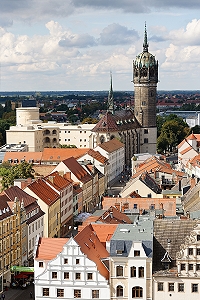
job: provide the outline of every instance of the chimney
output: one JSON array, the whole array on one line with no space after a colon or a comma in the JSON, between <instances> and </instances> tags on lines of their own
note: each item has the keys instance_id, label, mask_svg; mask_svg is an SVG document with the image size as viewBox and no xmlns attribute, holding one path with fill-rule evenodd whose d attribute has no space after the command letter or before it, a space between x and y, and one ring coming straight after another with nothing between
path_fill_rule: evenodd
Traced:
<instances>
[{"instance_id":1,"label":"chimney","mask_svg":"<svg viewBox=\"0 0 200 300\"><path fill-rule=\"evenodd\" d=\"M181 180L179 180L179 191L181 191L182 190L181 185Z\"/></svg>"}]
</instances>

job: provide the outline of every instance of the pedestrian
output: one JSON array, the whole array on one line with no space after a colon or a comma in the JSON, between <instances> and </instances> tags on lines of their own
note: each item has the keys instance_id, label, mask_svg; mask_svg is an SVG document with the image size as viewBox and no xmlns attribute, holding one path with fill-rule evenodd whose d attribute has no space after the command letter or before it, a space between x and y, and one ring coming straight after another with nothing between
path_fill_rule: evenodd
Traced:
<instances>
[{"instance_id":1,"label":"pedestrian","mask_svg":"<svg viewBox=\"0 0 200 300\"><path fill-rule=\"evenodd\" d=\"M34 293L30 292L30 298L33 298L33 294Z\"/></svg>"},{"instance_id":2,"label":"pedestrian","mask_svg":"<svg viewBox=\"0 0 200 300\"><path fill-rule=\"evenodd\" d=\"M2 293L1 298L4 299L5 299L5 295L6 294Z\"/></svg>"}]
</instances>

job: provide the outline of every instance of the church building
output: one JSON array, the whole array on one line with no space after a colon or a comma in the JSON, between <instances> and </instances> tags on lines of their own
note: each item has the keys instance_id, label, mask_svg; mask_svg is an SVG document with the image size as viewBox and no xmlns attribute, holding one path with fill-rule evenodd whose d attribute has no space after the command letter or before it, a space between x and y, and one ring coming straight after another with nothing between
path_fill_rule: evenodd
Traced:
<instances>
[{"instance_id":1,"label":"church building","mask_svg":"<svg viewBox=\"0 0 200 300\"><path fill-rule=\"evenodd\" d=\"M157 128L156 125L156 100L157 94L158 72L158 62L152 54L148 50L147 31L145 26L143 50L136 58L133 62L133 77L135 101L135 107L128 109L115 111L112 82L112 76L111 79L111 83L108 98L108 105L106 114L101 119L92 130L95 135L95 141L96 145L110 140L116 138L125 144L125 165L131 166L131 159L135 153L156 153Z\"/></svg>"}]
</instances>

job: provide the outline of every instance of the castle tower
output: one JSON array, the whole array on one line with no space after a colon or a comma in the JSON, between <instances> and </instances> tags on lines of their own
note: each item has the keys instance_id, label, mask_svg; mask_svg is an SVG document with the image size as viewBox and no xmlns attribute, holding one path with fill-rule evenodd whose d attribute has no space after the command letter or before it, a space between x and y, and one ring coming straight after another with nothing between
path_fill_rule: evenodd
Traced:
<instances>
[{"instance_id":1,"label":"castle tower","mask_svg":"<svg viewBox=\"0 0 200 300\"><path fill-rule=\"evenodd\" d=\"M140 137L140 143L141 147L140 152L144 153L147 152L152 153L156 153L157 130L156 125L156 102L157 94L158 72L158 62L152 54L148 52L148 44L147 37L146 22L145 27L143 48L143 52L140 53L133 62L133 77L135 100L135 104L134 113L136 118L142 127Z\"/></svg>"},{"instance_id":2,"label":"castle tower","mask_svg":"<svg viewBox=\"0 0 200 300\"><path fill-rule=\"evenodd\" d=\"M112 73L110 73L110 78L111 76L110 83L110 88L108 96L107 107L107 111L112 113L113 115L114 113L114 98L113 94L112 79Z\"/></svg>"},{"instance_id":3,"label":"castle tower","mask_svg":"<svg viewBox=\"0 0 200 300\"><path fill-rule=\"evenodd\" d=\"M140 124L144 127L156 127L156 97L157 93L158 73L158 61L155 60L155 56L148 52L148 47L146 25L145 23L145 28L143 48L143 52L138 55L133 63L133 80L134 84L135 104L135 110L134 108L135 115Z\"/></svg>"}]
</instances>

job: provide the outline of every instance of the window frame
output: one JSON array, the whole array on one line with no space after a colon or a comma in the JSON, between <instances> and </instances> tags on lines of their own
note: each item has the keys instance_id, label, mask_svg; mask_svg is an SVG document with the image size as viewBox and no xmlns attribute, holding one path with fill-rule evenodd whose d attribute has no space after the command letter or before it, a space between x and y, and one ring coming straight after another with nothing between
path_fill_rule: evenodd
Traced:
<instances>
[{"instance_id":1,"label":"window frame","mask_svg":"<svg viewBox=\"0 0 200 300\"><path fill-rule=\"evenodd\" d=\"M118 285L116 288L116 297L123 297L124 293L124 289L122 285Z\"/></svg>"},{"instance_id":2,"label":"window frame","mask_svg":"<svg viewBox=\"0 0 200 300\"><path fill-rule=\"evenodd\" d=\"M57 275L58 275L56 271L52 271L51 278L53 279L57 279Z\"/></svg>"},{"instance_id":3,"label":"window frame","mask_svg":"<svg viewBox=\"0 0 200 300\"><path fill-rule=\"evenodd\" d=\"M178 283L178 292L184 292L185 288L184 283Z\"/></svg>"},{"instance_id":4,"label":"window frame","mask_svg":"<svg viewBox=\"0 0 200 300\"><path fill-rule=\"evenodd\" d=\"M191 292L194 293L198 293L198 283L194 283L196 284L192 283L191 286Z\"/></svg>"},{"instance_id":5,"label":"window frame","mask_svg":"<svg viewBox=\"0 0 200 300\"><path fill-rule=\"evenodd\" d=\"M99 290L92 290L92 299L99 299Z\"/></svg>"},{"instance_id":6,"label":"window frame","mask_svg":"<svg viewBox=\"0 0 200 300\"><path fill-rule=\"evenodd\" d=\"M174 292L174 282L169 282L168 285L168 292Z\"/></svg>"},{"instance_id":7,"label":"window frame","mask_svg":"<svg viewBox=\"0 0 200 300\"><path fill-rule=\"evenodd\" d=\"M74 289L74 298L81 298L81 290L79 289Z\"/></svg>"},{"instance_id":8,"label":"window frame","mask_svg":"<svg viewBox=\"0 0 200 300\"><path fill-rule=\"evenodd\" d=\"M64 297L64 289L58 288L57 291L57 297L62 298Z\"/></svg>"},{"instance_id":9,"label":"window frame","mask_svg":"<svg viewBox=\"0 0 200 300\"><path fill-rule=\"evenodd\" d=\"M42 288L42 296L44 297L48 297L49 295L49 288Z\"/></svg>"},{"instance_id":10,"label":"window frame","mask_svg":"<svg viewBox=\"0 0 200 300\"><path fill-rule=\"evenodd\" d=\"M157 291L164 291L164 282L158 282L157 285Z\"/></svg>"},{"instance_id":11,"label":"window frame","mask_svg":"<svg viewBox=\"0 0 200 300\"><path fill-rule=\"evenodd\" d=\"M123 271L123 266L119 265L117 266L116 267L116 277L123 277L124 272Z\"/></svg>"}]
</instances>

